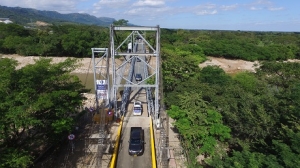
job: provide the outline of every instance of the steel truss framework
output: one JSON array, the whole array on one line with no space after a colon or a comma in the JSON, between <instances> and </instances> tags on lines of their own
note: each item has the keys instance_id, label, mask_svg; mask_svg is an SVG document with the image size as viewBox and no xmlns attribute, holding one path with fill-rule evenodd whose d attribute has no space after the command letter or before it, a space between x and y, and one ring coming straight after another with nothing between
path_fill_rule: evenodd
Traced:
<instances>
[{"instance_id":1,"label":"steel truss framework","mask_svg":"<svg viewBox=\"0 0 300 168\"><path fill-rule=\"evenodd\" d=\"M99 98L97 92L97 80L107 80L107 92L108 94L110 89L109 70L109 56L108 52L109 52L108 48L92 48L92 59L93 69L94 81L94 85L95 91L94 89L96 103L96 107L92 113L91 121L94 115L99 115L99 122L92 121L89 127L88 137L87 137L85 142L86 160L85 166L87 167L92 166L101 167L102 163L102 156L104 155L106 147L109 146L109 141L107 137L108 135L107 131L105 127L105 122L106 114L104 109L108 106L109 102L109 94L105 97Z\"/></svg>"},{"instance_id":2,"label":"steel truss framework","mask_svg":"<svg viewBox=\"0 0 300 168\"><path fill-rule=\"evenodd\" d=\"M129 88L133 87L142 88L151 88L154 92L154 109L151 113L154 117L155 121L157 122L159 118L159 103L160 97L159 93L160 73L160 26L152 27L139 27L121 26L117 26L111 25L110 30L110 50L112 61L112 89L111 102L113 102L115 109L119 109L116 113L116 117L124 115L126 111L120 107L118 107L117 98L118 91L122 88ZM140 59L142 63L146 66L149 72L145 73L147 75L142 81L138 82L133 82L131 78L132 78L131 69L133 67L132 62L134 62L138 59ZM124 33L128 36L121 42L118 38L118 32ZM117 58L122 57L125 59L121 64L117 62ZM128 45L132 45L132 50L128 52ZM136 42L144 47L136 47ZM150 59L155 60L155 64L151 64ZM151 81L149 80L155 81L151 84L143 81ZM148 31L151 36L146 36Z\"/></svg>"},{"instance_id":3,"label":"steel truss framework","mask_svg":"<svg viewBox=\"0 0 300 168\"><path fill-rule=\"evenodd\" d=\"M94 80L96 103L96 111L100 116L100 122L91 126L90 133L87 143L87 149L88 153L96 153L96 166L101 168L101 157L105 154L104 150L109 144L107 137L108 137L105 127L105 117L104 108L114 108L115 119L126 114L125 107L129 100L124 94L129 96L132 86L140 89L144 88L147 92L148 110L149 114L153 116L155 122L156 128L160 129L161 134L159 139L157 152L158 160L163 167L166 167L168 162L166 150L168 146L168 133L166 125L163 121L166 118L164 113L159 104L162 103L162 90L160 62L160 27L141 27L119 26L110 25L110 49L104 48L92 48L92 56L94 75ZM107 99L99 99L97 95L97 80L107 80ZM133 78L135 63L138 59L143 65L143 70L144 77L142 81L133 81ZM118 92L122 89L124 89L122 100L122 104L118 103ZM119 40L120 36L123 37L128 36L122 41ZM129 43L131 46L131 51L128 51L129 47ZM154 91L154 99L152 99L152 94ZM122 34L118 36L118 31ZM123 57L123 62L119 62ZM153 81L151 82L144 82L146 81Z\"/></svg>"}]
</instances>

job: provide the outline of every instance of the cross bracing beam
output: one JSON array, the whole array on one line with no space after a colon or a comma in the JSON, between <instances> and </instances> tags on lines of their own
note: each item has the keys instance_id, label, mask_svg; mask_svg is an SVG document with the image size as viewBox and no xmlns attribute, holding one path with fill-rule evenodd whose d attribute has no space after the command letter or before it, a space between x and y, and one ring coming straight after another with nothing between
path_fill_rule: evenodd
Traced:
<instances>
[{"instance_id":1,"label":"cross bracing beam","mask_svg":"<svg viewBox=\"0 0 300 168\"><path fill-rule=\"evenodd\" d=\"M152 56L156 57L157 55L158 54L150 53L133 53L135 54L131 53L123 53L115 52L116 55L123 56L128 56L132 55L141 56Z\"/></svg>"},{"instance_id":2,"label":"cross bracing beam","mask_svg":"<svg viewBox=\"0 0 300 168\"><path fill-rule=\"evenodd\" d=\"M146 87L155 88L156 86L157 85L149 84L120 84L115 86L120 87Z\"/></svg>"},{"instance_id":3,"label":"cross bracing beam","mask_svg":"<svg viewBox=\"0 0 300 168\"><path fill-rule=\"evenodd\" d=\"M144 42L148 45L151 50L155 53L155 49L154 48L142 35L137 31L136 30L136 35L137 33L142 40Z\"/></svg>"},{"instance_id":4,"label":"cross bracing beam","mask_svg":"<svg viewBox=\"0 0 300 168\"><path fill-rule=\"evenodd\" d=\"M112 24L112 30L123 30L138 31L158 31L160 29L159 26L153 27L147 27L139 26L141 27L134 26L136 27L124 26L113 26Z\"/></svg>"}]
</instances>

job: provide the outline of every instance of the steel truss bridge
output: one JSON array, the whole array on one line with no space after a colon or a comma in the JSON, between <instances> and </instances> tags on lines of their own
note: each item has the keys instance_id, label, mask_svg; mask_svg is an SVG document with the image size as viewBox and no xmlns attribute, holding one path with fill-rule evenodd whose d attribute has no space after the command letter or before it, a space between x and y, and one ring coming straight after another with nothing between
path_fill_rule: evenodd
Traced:
<instances>
[{"instance_id":1,"label":"steel truss bridge","mask_svg":"<svg viewBox=\"0 0 300 168\"><path fill-rule=\"evenodd\" d=\"M119 26L110 25L110 44L109 48L92 48L92 57L94 73L94 78L97 112L100 116L100 120L98 124L94 124L91 128L90 137L87 144L89 151L93 151L96 157L94 167L103 167L104 162L103 159L107 146L114 145L114 150L110 162L110 167L126 168L133 167L168 167L168 133L167 128L168 124L162 124L166 117L165 113L161 107L163 94L162 93L161 67L160 50L160 26L150 27L141 27ZM131 126L139 126L143 128L145 132L145 150L143 156L133 157L128 155L128 147L129 131ZM115 145L111 143L109 134L106 127L106 111L103 109L113 109L114 120L121 120L120 130ZM141 101L143 106L143 114L140 116L132 116L133 101ZM158 138L154 133L154 129L159 131ZM137 74L142 76L141 80L136 79ZM91 164L85 167L93 167Z\"/></svg>"}]
</instances>

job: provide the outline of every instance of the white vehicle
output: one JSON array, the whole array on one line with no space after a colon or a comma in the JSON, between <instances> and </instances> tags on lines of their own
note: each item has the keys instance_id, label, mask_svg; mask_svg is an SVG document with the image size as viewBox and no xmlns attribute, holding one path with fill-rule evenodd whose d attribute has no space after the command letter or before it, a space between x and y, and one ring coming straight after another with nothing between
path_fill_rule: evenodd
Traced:
<instances>
[{"instance_id":1,"label":"white vehicle","mask_svg":"<svg viewBox=\"0 0 300 168\"><path fill-rule=\"evenodd\" d=\"M133 115L142 115L142 103L139 101L135 101L134 104L133 111Z\"/></svg>"}]
</instances>

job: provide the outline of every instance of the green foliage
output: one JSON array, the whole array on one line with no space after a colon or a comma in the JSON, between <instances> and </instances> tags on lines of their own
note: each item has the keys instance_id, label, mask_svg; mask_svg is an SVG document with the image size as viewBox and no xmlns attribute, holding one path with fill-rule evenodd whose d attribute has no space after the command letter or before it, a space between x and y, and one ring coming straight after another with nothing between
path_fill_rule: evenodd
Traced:
<instances>
[{"instance_id":1,"label":"green foliage","mask_svg":"<svg viewBox=\"0 0 300 168\"><path fill-rule=\"evenodd\" d=\"M188 167L298 167L299 151L300 83L299 71L300 67L298 63L275 62L275 60L283 60L296 58L300 57L299 33L251 32L216 31L161 29L161 50L164 97L169 116L175 119L175 125L181 134L183 147L188 154ZM0 59L0 100L0 136L1 166L8 167L23 167L33 161L29 154L33 149L43 143L53 143L65 132L69 131L74 120L70 117L83 98L79 95L84 91L78 78L69 74L76 66L76 60L69 59L62 63L51 65L49 59L40 59L36 64L27 66L19 70L15 69L17 62L6 59ZM77 25L56 25L41 29L26 29L15 24L0 24L0 52L8 54L51 56L66 56L84 57L92 54L90 48L95 47L109 47L109 29L104 27ZM198 64L206 60L205 55L237 59L254 60L272 60L259 63L261 67L256 73L246 72L237 74L233 77L226 74L220 67L210 66L200 69ZM128 37L128 32L117 34L116 43L121 44L120 39ZM195 158L202 154L206 159L200 165ZM116 24L123 25L129 21L120 19ZM48 137L45 142L38 141L43 137ZM23 151L19 153L14 152L22 147ZM146 38L153 36L150 32ZM34 141L37 146L32 146ZM154 45L154 41L149 42Z\"/></svg>"},{"instance_id":2,"label":"green foliage","mask_svg":"<svg viewBox=\"0 0 300 168\"><path fill-rule=\"evenodd\" d=\"M29 152L23 151L21 149L21 151L17 149L10 148L5 150L5 153L3 152L0 158L0 167L3 168L8 168L6 167L13 168L27 168L28 166L28 165L32 164L32 157L27 153Z\"/></svg>"},{"instance_id":3,"label":"green foliage","mask_svg":"<svg viewBox=\"0 0 300 168\"><path fill-rule=\"evenodd\" d=\"M21 25L15 24L8 24L0 23L0 37L3 38L9 36L16 36L25 37L29 35L29 31L25 29Z\"/></svg>"},{"instance_id":4,"label":"green foliage","mask_svg":"<svg viewBox=\"0 0 300 168\"><path fill-rule=\"evenodd\" d=\"M234 80L238 82L241 87L247 91L252 92L258 91L257 90L259 86L259 82L258 80L253 73L246 72L242 72L240 73L239 73L233 77Z\"/></svg>"},{"instance_id":5,"label":"green foliage","mask_svg":"<svg viewBox=\"0 0 300 168\"><path fill-rule=\"evenodd\" d=\"M276 151L272 152L275 154L266 154L257 152L253 152L246 149L242 151L233 151L232 156L230 157L226 157L221 160L221 158L216 157L208 161L208 164L214 167L226 168L229 167L235 167L250 168L255 167L260 168L264 167L275 168L273 167L280 168L284 167L289 168L299 167L299 159L300 155L299 150L299 134L287 129L288 133L288 137L292 140L290 145L281 141L275 140L272 141L272 148Z\"/></svg>"},{"instance_id":6,"label":"green foliage","mask_svg":"<svg viewBox=\"0 0 300 168\"><path fill-rule=\"evenodd\" d=\"M113 24L117 26L127 26L128 22L129 21L124 19L120 19L113 22Z\"/></svg>"},{"instance_id":7,"label":"green foliage","mask_svg":"<svg viewBox=\"0 0 300 168\"><path fill-rule=\"evenodd\" d=\"M177 48L172 48L168 49L163 49L161 55L163 59L168 61L163 61L162 65L163 71L162 73L164 82L166 87L164 89L167 91L172 90L180 83L184 81L186 81L190 78L192 78L196 77L197 72L199 72L199 67L198 65L204 60L203 55L190 55L190 51L181 50Z\"/></svg>"},{"instance_id":8,"label":"green foliage","mask_svg":"<svg viewBox=\"0 0 300 168\"><path fill-rule=\"evenodd\" d=\"M202 98L201 93L190 93L186 92L180 95L180 103L176 106L172 105L170 110L166 111L170 116L176 120L175 125L184 139L184 147L189 151L196 152L197 155L204 154L210 156L215 154L217 142L222 142L230 138L230 129L222 124L222 116L216 111L209 108L207 103Z\"/></svg>"},{"instance_id":9,"label":"green foliage","mask_svg":"<svg viewBox=\"0 0 300 168\"><path fill-rule=\"evenodd\" d=\"M0 75L0 117L0 155L2 156L0 162L5 167L27 167L32 162L34 151L42 146L46 146L57 142L65 132L70 130L73 123L73 119L71 115L76 114L75 108L81 105L84 98L81 93L88 92L84 88L77 76L69 74L78 66L77 59L68 59L63 62L56 64L51 64L51 59L41 58L35 62L35 64L28 65L20 69L16 70L16 61L5 58L0 58L0 65L2 72Z\"/></svg>"},{"instance_id":10,"label":"green foliage","mask_svg":"<svg viewBox=\"0 0 300 168\"><path fill-rule=\"evenodd\" d=\"M96 47L103 47L108 46L109 42L109 33L108 28L99 27L95 26L73 25L68 25L52 26L47 28L41 29L26 29L17 25L13 24L0 24L0 29L4 30L0 34L3 37L0 41L0 48L2 53L11 54L15 54L15 53L26 56L30 55L49 56L59 56L64 55L76 57L86 57L87 55L91 55L91 48ZM13 33L7 30L10 28L17 31ZM14 27L7 25L15 25Z\"/></svg>"},{"instance_id":11,"label":"green foliage","mask_svg":"<svg viewBox=\"0 0 300 168\"><path fill-rule=\"evenodd\" d=\"M277 163L276 160L273 155L267 156L261 153L246 151L241 152L235 151L234 151L231 158L226 158L223 160L219 160L221 159L217 158L211 163L211 166L218 168L264 168L262 167L271 168L284 168Z\"/></svg>"},{"instance_id":12,"label":"green foliage","mask_svg":"<svg viewBox=\"0 0 300 168\"><path fill-rule=\"evenodd\" d=\"M161 41L162 49L168 49L177 53L177 55L183 58L195 61L196 64L205 60L204 55L237 59L252 60L282 60L298 58L300 54L299 39L300 35L296 33L254 32L213 31L173 29L161 29ZM70 24L63 24L59 23L52 26L42 27L35 29L27 29L16 24L0 24L0 48L2 53L7 53L12 54L17 53L23 55L43 55L55 56L68 55L78 57L84 57L91 54L90 48L95 47L109 47L109 31L107 27L90 26ZM112 22L116 25L126 26L129 21L122 19L115 21L108 19L108 21ZM117 36L115 40L127 38L126 32ZM83 16L82 22L89 24L84 18L89 16ZM150 32L146 38L153 36ZM150 44L155 45L154 41L150 41ZM70 19L74 21L77 19Z\"/></svg>"},{"instance_id":13,"label":"green foliage","mask_svg":"<svg viewBox=\"0 0 300 168\"><path fill-rule=\"evenodd\" d=\"M192 44L197 46L208 56L223 57L235 59L241 59L253 61L258 60L285 60L291 58L295 58L299 56L299 34L293 33L284 33L267 32L263 33L259 32L226 31L222 31L186 30L177 30L164 29L162 32L162 42L163 46L169 46L169 44L177 47L184 46L184 44ZM192 47L189 51L194 51Z\"/></svg>"},{"instance_id":14,"label":"green foliage","mask_svg":"<svg viewBox=\"0 0 300 168\"><path fill-rule=\"evenodd\" d=\"M206 66L208 67L204 67L201 71L201 74L199 80L200 78L200 82L212 84L225 85L231 80L229 75L225 74L225 71L220 68L216 66Z\"/></svg>"},{"instance_id":15,"label":"green foliage","mask_svg":"<svg viewBox=\"0 0 300 168\"><path fill-rule=\"evenodd\" d=\"M166 104L169 109L167 112L170 117L174 118L176 122L174 124L178 129L182 137L182 143L184 148L188 154L188 165L191 167L200 167L195 158L201 154L207 156L201 166L208 167L280 167L298 167L299 163L299 144L300 140L299 133L300 86L299 69L299 63L277 62L261 62L261 68L255 73L247 72L239 73L233 76L229 76L219 67L211 66L204 68L185 81L176 81L176 84L172 90L164 90ZM183 56L186 52L178 52ZM170 57L166 57L164 61L168 61ZM165 79L171 76L164 76Z\"/></svg>"},{"instance_id":16,"label":"green foliage","mask_svg":"<svg viewBox=\"0 0 300 168\"><path fill-rule=\"evenodd\" d=\"M258 73L264 79L273 86L283 89L287 89L288 88L299 81L300 77L299 73L297 73L300 69L300 64L295 62L263 62ZM273 76L271 77L266 77L265 78L266 74Z\"/></svg>"},{"instance_id":17,"label":"green foliage","mask_svg":"<svg viewBox=\"0 0 300 168\"><path fill-rule=\"evenodd\" d=\"M57 120L51 124L54 133L59 134L63 132L70 132L71 130L71 128L74 123L72 118L63 118L59 120Z\"/></svg>"}]
</instances>

